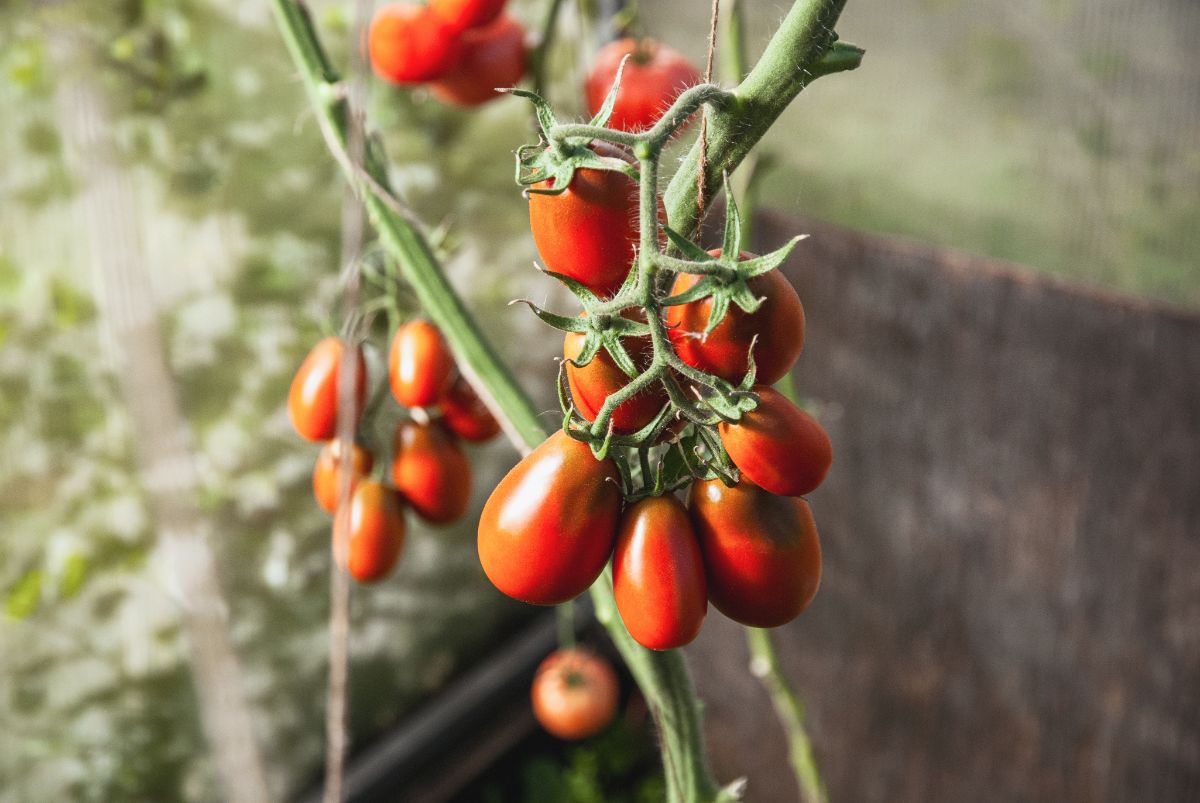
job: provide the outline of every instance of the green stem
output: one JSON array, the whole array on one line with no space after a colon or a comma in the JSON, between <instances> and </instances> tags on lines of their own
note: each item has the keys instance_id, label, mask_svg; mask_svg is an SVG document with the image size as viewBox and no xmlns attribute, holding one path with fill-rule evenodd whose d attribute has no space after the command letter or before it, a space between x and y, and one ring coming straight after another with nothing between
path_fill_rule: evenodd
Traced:
<instances>
[{"instance_id":1,"label":"green stem","mask_svg":"<svg viewBox=\"0 0 1200 803\"><path fill-rule=\"evenodd\" d=\"M804 724L804 709L803 704L786 679L779 666L778 656L769 631L765 629L746 627L745 631L751 658L750 671L762 681L767 690L788 738L790 760L801 790L803 803L827 803L828 799Z\"/></svg>"},{"instance_id":2,"label":"green stem","mask_svg":"<svg viewBox=\"0 0 1200 803\"><path fill-rule=\"evenodd\" d=\"M530 57L530 74L533 91L539 95L545 97L546 79L545 71L550 51L553 45L559 13L564 0L550 0L543 22L540 39Z\"/></svg>"}]
</instances>

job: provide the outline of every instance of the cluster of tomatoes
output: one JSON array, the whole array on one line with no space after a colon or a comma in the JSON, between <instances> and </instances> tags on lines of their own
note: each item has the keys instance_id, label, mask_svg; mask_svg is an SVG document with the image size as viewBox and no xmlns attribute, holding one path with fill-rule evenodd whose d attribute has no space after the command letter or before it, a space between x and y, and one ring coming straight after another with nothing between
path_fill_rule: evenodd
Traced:
<instances>
[{"instance_id":1,"label":"cluster of tomatoes","mask_svg":"<svg viewBox=\"0 0 1200 803\"><path fill-rule=\"evenodd\" d=\"M503 12L507 0L432 0L427 6L404 3L390 3L377 10L368 29L367 48L373 70L383 79L399 84L428 84L433 95L443 102L461 106L476 106L498 97L495 88L514 86L525 76L528 58L525 28Z\"/></svg>"},{"instance_id":2,"label":"cluster of tomatoes","mask_svg":"<svg viewBox=\"0 0 1200 803\"><path fill-rule=\"evenodd\" d=\"M459 372L439 331L425 320L414 320L399 326L392 339L387 361L389 386L396 401L411 410L411 417L399 423L395 430L388 483L375 471L373 451L356 442L351 445L348 511L336 517L333 532L333 552L340 565L359 582L374 582L388 575L399 559L407 531L402 510L407 507L431 524L448 524L464 516L470 501L471 466L459 441L484 442L500 431L495 419ZM337 437L338 383L346 346L339 337L326 337L311 350L293 379L288 398L289 417L296 431L307 440L324 443L313 470L313 491L318 504L331 515L337 511L341 489L342 441ZM354 347L356 366L354 423L357 431L364 409L368 385L367 367L361 346Z\"/></svg>"}]
</instances>

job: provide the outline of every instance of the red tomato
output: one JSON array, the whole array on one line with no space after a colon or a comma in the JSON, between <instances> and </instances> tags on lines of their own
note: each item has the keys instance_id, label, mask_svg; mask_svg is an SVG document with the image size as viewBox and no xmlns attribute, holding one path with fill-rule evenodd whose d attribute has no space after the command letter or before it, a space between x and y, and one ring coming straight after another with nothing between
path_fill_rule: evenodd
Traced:
<instances>
[{"instance_id":1,"label":"red tomato","mask_svg":"<svg viewBox=\"0 0 1200 803\"><path fill-rule=\"evenodd\" d=\"M400 326L393 337L389 354L389 377L393 394L400 404L407 407L430 407L439 403L450 388L455 367L454 360L439 331L431 322L417 319Z\"/></svg>"},{"instance_id":2,"label":"red tomato","mask_svg":"<svg viewBox=\"0 0 1200 803\"><path fill-rule=\"evenodd\" d=\"M431 12L457 31L464 31L471 28L477 28L487 25L496 19L504 9L507 0L430 0L428 8Z\"/></svg>"},{"instance_id":3,"label":"red tomato","mask_svg":"<svg viewBox=\"0 0 1200 803\"><path fill-rule=\"evenodd\" d=\"M622 519L613 561L614 596L621 617L630 634L637 642L650 649L660 650L680 647L692 641L699 632L707 611L707 596L705 572L699 545L685 507L673 495L643 498L627 510Z\"/></svg>"},{"instance_id":4,"label":"red tomato","mask_svg":"<svg viewBox=\"0 0 1200 803\"><path fill-rule=\"evenodd\" d=\"M622 59L627 55L632 55L625 67L609 126L618 130L639 131L652 127L683 90L703 82L701 72L678 51L653 39L638 40L627 38L610 43L600 50L585 85L588 106L591 116L599 111L614 81Z\"/></svg>"},{"instance_id":5,"label":"red tomato","mask_svg":"<svg viewBox=\"0 0 1200 803\"><path fill-rule=\"evenodd\" d=\"M396 432L395 456L392 465L392 482L416 513L429 522L441 525L452 522L464 516L470 501L471 469L469 461L454 436L437 424L418 424L411 420L399 425Z\"/></svg>"},{"instance_id":6,"label":"red tomato","mask_svg":"<svg viewBox=\"0 0 1200 803\"><path fill-rule=\"evenodd\" d=\"M401 503L395 492L375 480L363 480L356 488L347 511L335 518L333 548L335 559L354 579L363 582L373 582L384 578L397 563L404 544L406 529Z\"/></svg>"},{"instance_id":7,"label":"red tomato","mask_svg":"<svg viewBox=\"0 0 1200 803\"><path fill-rule=\"evenodd\" d=\"M820 485L829 469L833 458L830 439L819 422L769 386L756 386L753 391L760 396L759 406L753 411L744 415L738 423L732 424L722 422L719 426L720 437L733 462L747 479L771 493L786 496L801 496L811 492Z\"/></svg>"},{"instance_id":8,"label":"red tomato","mask_svg":"<svg viewBox=\"0 0 1200 803\"><path fill-rule=\"evenodd\" d=\"M582 648L560 649L546 658L538 668L531 690L532 703L535 716L546 730L561 739L576 740L587 738L603 730L614 718L617 710L619 686L615 673L608 661Z\"/></svg>"},{"instance_id":9,"label":"red tomato","mask_svg":"<svg viewBox=\"0 0 1200 803\"><path fill-rule=\"evenodd\" d=\"M339 468L342 452L340 440L335 439L329 441L321 450L313 470L313 485L314 495L319 505L327 512L332 513L336 511L341 490L339 480ZM373 454L355 443L352 448L350 472L351 476L351 494L359 481L369 474L373 465Z\"/></svg>"},{"instance_id":10,"label":"red tomato","mask_svg":"<svg viewBox=\"0 0 1200 803\"><path fill-rule=\"evenodd\" d=\"M625 175L615 171L581 169L576 171L567 190L558 195L529 194L530 223L536 247L547 270L573 278L601 296L611 295L621 286L633 264L639 236L637 183ZM606 143L595 142L591 148L602 156L634 161L626 152ZM554 183L550 180L536 184L533 188L550 188Z\"/></svg>"},{"instance_id":11,"label":"red tomato","mask_svg":"<svg viewBox=\"0 0 1200 803\"><path fill-rule=\"evenodd\" d=\"M816 527L808 504L803 499L773 495L744 479L734 487L726 487L719 479L694 483L690 496L689 510L700 544L707 573L709 598L714 606L728 617L743 624L759 627L774 627L792 620L811 602L818 589L821 572L821 554Z\"/></svg>"},{"instance_id":12,"label":"red tomato","mask_svg":"<svg viewBox=\"0 0 1200 803\"><path fill-rule=\"evenodd\" d=\"M503 16L486 27L465 31L462 35L462 51L457 63L430 87L434 96L446 103L462 106L475 106L505 96L495 89L515 86L525 74L527 63L524 27L510 17Z\"/></svg>"},{"instance_id":13,"label":"red tomato","mask_svg":"<svg viewBox=\"0 0 1200 803\"><path fill-rule=\"evenodd\" d=\"M753 315L731 303L723 320L706 338L704 334L712 304L712 298L667 307L666 318L669 335L679 357L687 364L735 383L743 379L749 367L747 356L755 336L754 356L756 367L756 383L774 384L789 371L803 350L805 322L804 311L798 295L788 280L776 269L751 279L747 283L754 296L765 300ZM696 284L703 277L681 273L676 276L670 295L678 295Z\"/></svg>"},{"instance_id":14,"label":"red tomato","mask_svg":"<svg viewBox=\"0 0 1200 803\"><path fill-rule=\"evenodd\" d=\"M390 3L379 8L372 19L368 32L368 55L373 68L378 76L393 83L408 84L430 81L444 75L458 60L460 48L457 31L425 7L403 3Z\"/></svg>"},{"instance_id":15,"label":"red tomato","mask_svg":"<svg viewBox=\"0 0 1200 803\"><path fill-rule=\"evenodd\" d=\"M344 349L342 341L336 337L327 337L318 342L309 353L295 375L289 391L288 404L289 417L297 433L309 441L322 441L331 439L336 435L337 417L338 377ZM367 383L366 366L361 348L357 348L356 394L355 427L363 408Z\"/></svg>"},{"instance_id":16,"label":"red tomato","mask_svg":"<svg viewBox=\"0 0 1200 803\"><path fill-rule=\"evenodd\" d=\"M631 380L616 364L606 350L601 349L585 367L579 367L567 362L566 371L571 397L578 412L589 421L595 420L607 398L625 386ZM652 387L639 393L616 408L610 420L617 434L635 433L653 420L669 399L661 383L655 382ZM637 367L643 370L650 364L651 348L648 338L625 338L624 343ZM566 333L564 340L564 357L570 361L579 355L585 339L584 334Z\"/></svg>"},{"instance_id":17,"label":"red tomato","mask_svg":"<svg viewBox=\"0 0 1200 803\"><path fill-rule=\"evenodd\" d=\"M467 380L459 376L441 402L442 420L449 429L464 440L471 442L482 442L490 439L500 432L500 425Z\"/></svg>"},{"instance_id":18,"label":"red tomato","mask_svg":"<svg viewBox=\"0 0 1200 803\"><path fill-rule=\"evenodd\" d=\"M479 522L477 543L482 567L494 586L510 597L533 604L558 604L581 594L598 577L612 552L622 499L617 468L611 460L596 461L587 444L575 440L559 430L518 463L498 484L484 506Z\"/></svg>"}]
</instances>

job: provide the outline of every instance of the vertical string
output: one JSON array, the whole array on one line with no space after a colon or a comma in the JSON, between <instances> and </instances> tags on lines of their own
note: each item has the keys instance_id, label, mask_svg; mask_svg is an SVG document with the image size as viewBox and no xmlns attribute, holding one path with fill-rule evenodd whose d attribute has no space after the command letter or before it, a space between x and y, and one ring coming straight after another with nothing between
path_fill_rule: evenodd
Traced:
<instances>
[{"instance_id":1,"label":"vertical string","mask_svg":"<svg viewBox=\"0 0 1200 803\"><path fill-rule=\"evenodd\" d=\"M697 227L702 224L706 206L707 141L708 118L709 112L706 104L702 114L700 133L699 172L697 186L697 204L698 208ZM705 83L711 83L718 24L719 8L719 0L713 0L712 4L704 80Z\"/></svg>"}]
</instances>

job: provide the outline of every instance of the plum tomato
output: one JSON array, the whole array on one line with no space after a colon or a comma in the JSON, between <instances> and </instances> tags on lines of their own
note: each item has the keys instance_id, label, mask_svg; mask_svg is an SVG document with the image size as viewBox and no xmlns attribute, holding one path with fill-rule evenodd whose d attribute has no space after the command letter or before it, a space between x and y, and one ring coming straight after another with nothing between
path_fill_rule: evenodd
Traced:
<instances>
[{"instance_id":1,"label":"plum tomato","mask_svg":"<svg viewBox=\"0 0 1200 803\"><path fill-rule=\"evenodd\" d=\"M785 496L802 496L816 489L825 478L833 459L831 442L823 427L810 415L792 403L779 392L767 386L756 386L753 391L759 395L759 406L735 423L722 422L719 426L720 438L731 459L745 477L770 493Z\"/></svg>"},{"instance_id":2,"label":"plum tomato","mask_svg":"<svg viewBox=\"0 0 1200 803\"><path fill-rule=\"evenodd\" d=\"M507 16L502 16L485 27L468 30L462 34L460 55L456 64L430 86L431 93L442 102L465 107L476 106L505 96L496 88L508 88L517 85L525 74L527 63L526 32L519 22Z\"/></svg>"},{"instance_id":3,"label":"plum tomato","mask_svg":"<svg viewBox=\"0 0 1200 803\"><path fill-rule=\"evenodd\" d=\"M615 78L623 58L629 54L609 124L612 128L634 132L652 127L670 106L682 91L703 81L702 75L696 66L676 50L656 40L625 38L610 43L600 50L585 83L585 90L589 113L594 115L600 110Z\"/></svg>"},{"instance_id":4,"label":"plum tomato","mask_svg":"<svg viewBox=\"0 0 1200 803\"><path fill-rule=\"evenodd\" d=\"M341 490L339 482L339 468L342 454L341 441L336 438L326 443L318 456L313 472L313 484L314 496L321 508L330 514L336 511ZM350 456L351 494L358 483L369 474L373 466L373 454L355 443Z\"/></svg>"},{"instance_id":5,"label":"plum tomato","mask_svg":"<svg viewBox=\"0 0 1200 803\"><path fill-rule=\"evenodd\" d=\"M485 504L479 521L477 544L483 571L498 589L509 596L528 603L548 605L562 603L584 592L599 575L612 553L622 500L618 470L610 458L598 462L587 445L559 430L526 456L500 481Z\"/></svg>"},{"instance_id":6,"label":"plum tomato","mask_svg":"<svg viewBox=\"0 0 1200 803\"><path fill-rule=\"evenodd\" d=\"M572 400L577 411L588 421L594 421L608 397L632 381L616 364L606 350L601 349L586 366L578 367L569 361L566 365L566 374ZM651 422L667 402L668 398L665 390L658 381L649 388L642 391L616 408L610 418L615 434L633 434ZM637 367L642 370L649 366L651 359L649 338L625 338L623 343ZM564 338L563 352L566 360L573 360L580 354L585 338L583 334L568 332Z\"/></svg>"},{"instance_id":7,"label":"plum tomato","mask_svg":"<svg viewBox=\"0 0 1200 803\"><path fill-rule=\"evenodd\" d=\"M460 50L457 31L427 7L395 1L382 6L375 12L368 29L367 46L370 63L378 76L393 83L404 84L420 83L441 77L457 62Z\"/></svg>"},{"instance_id":8,"label":"plum tomato","mask_svg":"<svg viewBox=\"0 0 1200 803\"><path fill-rule=\"evenodd\" d=\"M459 437L468 442L481 442L489 440L499 433L500 425L487 407L464 377L458 376L441 402L442 420L447 427Z\"/></svg>"},{"instance_id":9,"label":"plum tomato","mask_svg":"<svg viewBox=\"0 0 1200 803\"><path fill-rule=\"evenodd\" d=\"M809 505L803 499L773 495L743 478L736 486L726 487L719 479L695 482L689 498L689 512L699 540L707 574L709 600L718 610L735 621L755 627L776 627L793 619L806 608L817 592L821 574L821 552L816 528Z\"/></svg>"},{"instance_id":10,"label":"plum tomato","mask_svg":"<svg viewBox=\"0 0 1200 803\"><path fill-rule=\"evenodd\" d=\"M731 303L724 318L712 332L704 335L712 305L711 297L667 307L666 318L669 335L678 356L687 364L735 383L743 379L749 367L748 355L753 341L757 383L773 385L787 373L800 355L804 345L805 315L799 297L789 281L776 269L747 281L750 291L764 302L754 313L748 313ZM679 295L702 279L699 275L679 273L672 286L671 295ZM753 255L742 254L743 259Z\"/></svg>"},{"instance_id":11,"label":"plum tomato","mask_svg":"<svg viewBox=\"0 0 1200 803\"><path fill-rule=\"evenodd\" d=\"M290 388L288 400L288 411L291 422L298 434L310 441L322 441L331 439L336 435L338 402L338 378L344 351L343 341L336 337L327 337L318 342L309 353L296 373ZM357 361L355 427L362 412L367 384L366 364L361 348L355 348Z\"/></svg>"},{"instance_id":12,"label":"plum tomato","mask_svg":"<svg viewBox=\"0 0 1200 803\"><path fill-rule=\"evenodd\" d=\"M333 551L336 560L355 580L366 583L378 581L387 576L397 563L405 541L406 529L401 503L395 491L374 480L367 479L357 484L348 509L341 512L335 519L333 531Z\"/></svg>"},{"instance_id":13,"label":"plum tomato","mask_svg":"<svg viewBox=\"0 0 1200 803\"><path fill-rule=\"evenodd\" d=\"M592 736L604 729L615 717L618 703L619 687L615 672L606 660L591 652L580 648L559 649L546 658L538 668L531 689L532 704L535 716L543 727L554 736L566 740L578 740Z\"/></svg>"},{"instance_id":14,"label":"plum tomato","mask_svg":"<svg viewBox=\"0 0 1200 803\"><path fill-rule=\"evenodd\" d=\"M448 524L461 518L470 506L471 470L470 463L454 435L446 430L437 422L424 424L406 420L397 427L391 474L393 484L410 506L426 521L436 524Z\"/></svg>"},{"instance_id":15,"label":"plum tomato","mask_svg":"<svg viewBox=\"0 0 1200 803\"><path fill-rule=\"evenodd\" d=\"M418 319L403 323L393 335L389 353L389 378L393 395L400 404L407 407L430 407L439 403L450 388L455 369L454 360L439 330L429 321Z\"/></svg>"},{"instance_id":16,"label":"plum tomato","mask_svg":"<svg viewBox=\"0 0 1200 803\"><path fill-rule=\"evenodd\" d=\"M623 515L613 561L613 580L615 601L623 622L633 638L647 648L657 650L677 648L691 642L699 632L707 611L706 576L699 545L686 509L674 496L646 497L632 505Z\"/></svg>"},{"instance_id":17,"label":"plum tomato","mask_svg":"<svg viewBox=\"0 0 1200 803\"><path fill-rule=\"evenodd\" d=\"M495 20L505 8L507 0L430 0L428 7L429 11L457 31L462 31L487 25Z\"/></svg>"}]
</instances>

